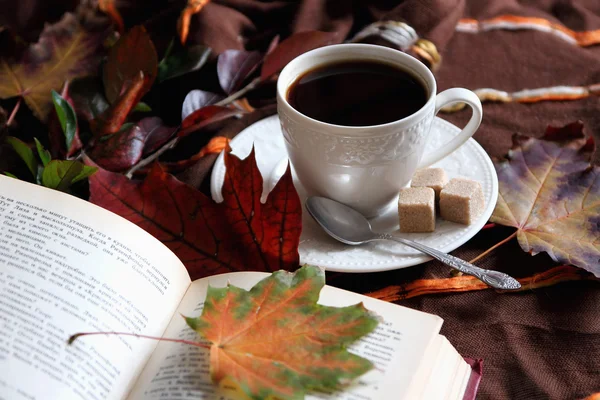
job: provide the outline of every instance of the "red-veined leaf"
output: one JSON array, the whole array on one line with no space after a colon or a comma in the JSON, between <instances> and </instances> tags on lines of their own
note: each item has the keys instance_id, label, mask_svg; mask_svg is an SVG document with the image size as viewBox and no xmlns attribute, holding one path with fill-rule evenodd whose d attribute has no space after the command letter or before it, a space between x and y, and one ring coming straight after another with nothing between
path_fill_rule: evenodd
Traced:
<instances>
[{"instance_id":1,"label":"red-veined leaf","mask_svg":"<svg viewBox=\"0 0 600 400\"><path fill-rule=\"evenodd\" d=\"M111 49L103 69L103 79L106 97L110 103L114 103L120 98L123 91L132 86L132 82L138 80L141 72L145 78L144 86L141 92L140 98L150 89L157 75L158 60L155 48L148 34L143 26L139 25L134 27L117 41L117 42Z\"/></svg>"},{"instance_id":2,"label":"red-veined leaf","mask_svg":"<svg viewBox=\"0 0 600 400\"><path fill-rule=\"evenodd\" d=\"M265 204L260 203L263 185L253 152L244 161L226 153L225 161L227 169L223 190L224 203L217 203L197 190L179 181L165 172L158 164L154 164L143 182L130 181L123 175L101 170L90 178L90 201L122 216L143 228L173 250L185 265L193 279L224 272L243 270L272 271L282 269L293 270L298 267L299 260L298 249L301 226L301 203L293 185L290 169L286 172L268 196Z\"/></svg>"},{"instance_id":3,"label":"red-veined leaf","mask_svg":"<svg viewBox=\"0 0 600 400\"><path fill-rule=\"evenodd\" d=\"M139 102L145 91L148 80L141 70L136 77L129 81L125 90L111 106L93 122L92 126L95 136L100 137L117 133L121 128L126 119L130 113Z\"/></svg>"}]
</instances>

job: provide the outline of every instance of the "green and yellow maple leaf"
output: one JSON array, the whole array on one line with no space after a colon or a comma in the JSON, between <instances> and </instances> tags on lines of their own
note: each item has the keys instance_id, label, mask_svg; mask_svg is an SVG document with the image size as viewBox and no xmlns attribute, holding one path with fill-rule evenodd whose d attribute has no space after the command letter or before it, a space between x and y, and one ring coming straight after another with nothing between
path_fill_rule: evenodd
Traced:
<instances>
[{"instance_id":1,"label":"green and yellow maple leaf","mask_svg":"<svg viewBox=\"0 0 600 400\"><path fill-rule=\"evenodd\" d=\"M52 107L51 90L59 90L66 80L95 73L100 60L98 50L102 45L103 34L86 31L79 23L74 15L66 13L60 21L52 25L47 25L41 34L38 42L28 47L18 59L8 59L0 56L0 98L4 99L21 96L39 120L45 121Z\"/></svg>"},{"instance_id":2,"label":"green and yellow maple leaf","mask_svg":"<svg viewBox=\"0 0 600 400\"><path fill-rule=\"evenodd\" d=\"M374 367L371 362L347 351L346 347L374 329L379 320L361 304L339 308L316 304L325 281L324 274L318 267L306 266L293 273L282 271L275 272L248 291L232 286L221 288L209 287L202 315L197 318L186 318L188 325L211 343L210 352L211 377L215 383L234 384L251 399L303 399L308 390L326 391L337 390Z\"/></svg>"}]
</instances>

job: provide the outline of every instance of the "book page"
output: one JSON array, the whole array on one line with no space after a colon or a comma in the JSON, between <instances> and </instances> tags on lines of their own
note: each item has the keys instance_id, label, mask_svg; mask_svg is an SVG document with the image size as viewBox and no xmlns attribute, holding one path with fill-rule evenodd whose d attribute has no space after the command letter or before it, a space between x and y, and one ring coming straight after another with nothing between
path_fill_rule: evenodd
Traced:
<instances>
[{"instance_id":1,"label":"book page","mask_svg":"<svg viewBox=\"0 0 600 400\"><path fill-rule=\"evenodd\" d=\"M115 331L161 336L190 283L189 277L184 267L170 250L137 226L116 215L75 197L14 179L0 176L0 399L21 400L61 399L66 400L122 399L156 346L156 341L120 336L92 336L79 338L71 347L67 345L68 336L80 332Z\"/></svg>"},{"instance_id":2,"label":"book page","mask_svg":"<svg viewBox=\"0 0 600 400\"><path fill-rule=\"evenodd\" d=\"M376 330L353 345L349 350L370 360L375 364L375 368L360 378L354 385L343 392L329 395L322 394L306 396L309 400L325 399L362 400L403 399L408 392L426 349L438 335L443 320L438 317L332 287L327 286L322 290L319 302L325 305L342 307L363 301L368 309L373 311L383 318ZM137 400L146 399L188 398L212 400L232 400L227 391L221 391L211 382L209 374L209 350L177 343L161 342L140 377L129 398ZM176 313L194 317L201 314L208 284L217 287L224 287L228 281L233 285L248 289L268 274L253 272L243 272L214 276L193 282ZM187 326L182 317L175 315L165 333L165 337L199 341L198 335Z\"/></svg>"}]
</instances>

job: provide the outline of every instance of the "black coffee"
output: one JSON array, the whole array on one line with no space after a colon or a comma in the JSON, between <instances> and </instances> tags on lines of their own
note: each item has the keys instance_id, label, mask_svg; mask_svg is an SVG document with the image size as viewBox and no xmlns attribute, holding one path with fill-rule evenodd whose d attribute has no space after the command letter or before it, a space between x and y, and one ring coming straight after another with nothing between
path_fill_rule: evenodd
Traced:
<instances>
[{"instance_id":1,"label":"black coffee","mask_svg":"<svg viewBox=\"0 0 600 400\"><path fill-rule=\"evenodd\" d=\"M404 118L418 111L427 101L427 90L412 74L397 67L382 63L367 61L348 61L322 66L301 75L290 87L287 94L288 101L296 110L309 117L327 123L349 126L364 126L388 123Z\"/></svg>"}]
</instances>

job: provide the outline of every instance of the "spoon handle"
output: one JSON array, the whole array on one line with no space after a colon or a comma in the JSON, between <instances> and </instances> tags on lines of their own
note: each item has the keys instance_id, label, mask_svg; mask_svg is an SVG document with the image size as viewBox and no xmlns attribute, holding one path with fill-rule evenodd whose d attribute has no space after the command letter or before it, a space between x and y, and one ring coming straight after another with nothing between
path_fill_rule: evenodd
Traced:
<instances>
[{"instance_id":1,"label":"spoon handle","mask_svg":"<svg viewBox=\"0 0 600 400\"><path fill-rule=\"evenodd\" d=\"M497 271L482 269L466 261L419 243L403 238L387 234L376 234L379 239L391 240L398 242L422 252L463 273L474 276L490 286L498 289L507 290L515 290L521 287L520 283L512 277L504 273Z\"/></svg>"}]
</instances>

